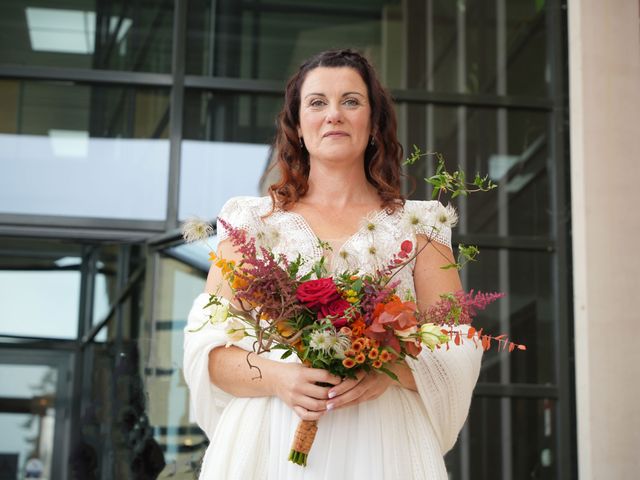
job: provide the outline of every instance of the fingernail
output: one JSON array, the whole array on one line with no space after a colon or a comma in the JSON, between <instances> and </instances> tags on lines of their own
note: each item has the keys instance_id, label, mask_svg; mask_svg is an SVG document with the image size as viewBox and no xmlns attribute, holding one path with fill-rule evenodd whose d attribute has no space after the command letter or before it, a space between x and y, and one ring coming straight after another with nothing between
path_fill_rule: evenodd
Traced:
<instances>
[{"instance_id":1,"label":"fingernail","mask_svg":"<svg viewBox=\"0 0 640 480\"><path fill-rule=\"evenodd\" d=\"M326 410L329 411L333 409L334 405L332 403L328 403L326 407Z\"/></svg>"},{"instance_id":2,"label":"fingernail","mask_svg":"<svg viewBox=\"0 0 640 480\"><path fill-rule=\"evenodd\" d=\"M333 391L329 391L328 396L329 399L331 399L335 397L336 395L337 394Z\"/></svg>"}]
</instances>

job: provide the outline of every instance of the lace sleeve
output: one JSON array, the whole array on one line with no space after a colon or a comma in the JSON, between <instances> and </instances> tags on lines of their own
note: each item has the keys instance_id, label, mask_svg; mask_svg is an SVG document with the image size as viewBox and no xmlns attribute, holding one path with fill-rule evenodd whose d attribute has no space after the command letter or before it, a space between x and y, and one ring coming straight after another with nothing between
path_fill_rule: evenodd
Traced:
<instances>
[{"instance_id":1,"label":"lace sleeve","mask_svg":"<svg viewBox=\"0 0 640 480\"><path fill-rule=\"evenodd\" d=\"M217 218L216 229L219 243L228 237L228 232L219 220L222 219L233 227L242 229L253 234L257 220L259 217L257 211L259 207L260 199L253 197L232 197L223 206Z\"/></svg>"},{"instance_id":2,"label":"lace sleeve","mask_svg":"<svg viewBox=\"0 0 640 480\"><path fill-rule=\"evenodd\" d=\"M411 223L414 227L416 234L424 235L433 241L437 242L451 249L451 227L447 225L447 221L443 222L442 214L450 215L442 204L436 200L432 201L407 201L405 209Z\"/></svg>"}]
</instances>

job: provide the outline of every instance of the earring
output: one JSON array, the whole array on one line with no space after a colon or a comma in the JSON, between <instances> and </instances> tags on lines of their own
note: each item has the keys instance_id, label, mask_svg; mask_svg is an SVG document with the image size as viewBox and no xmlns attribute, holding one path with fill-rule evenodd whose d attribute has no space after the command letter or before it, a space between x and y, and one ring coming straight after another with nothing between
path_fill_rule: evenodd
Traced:
<instances>
[{"instance_id":1,"label":"earring","mask_svg":"<svg viewBox=\"0 0 640 480\"><path fill-rule=\"evenodd\" d=\"M305 147L303 139L303 137L299 137L299 144L301 149L304 149Z\"/></svg>"},{"instance_id":2,"label":"earring","mask_svg":"<svg viewBox=\"0 0 640 480\"><path fill-rule=\"evenodd\" d=\"M373 136L370 137L370 142L369 142L372 148L373 147L375 146L375 140Z\"/></svg>"}]
</instances>

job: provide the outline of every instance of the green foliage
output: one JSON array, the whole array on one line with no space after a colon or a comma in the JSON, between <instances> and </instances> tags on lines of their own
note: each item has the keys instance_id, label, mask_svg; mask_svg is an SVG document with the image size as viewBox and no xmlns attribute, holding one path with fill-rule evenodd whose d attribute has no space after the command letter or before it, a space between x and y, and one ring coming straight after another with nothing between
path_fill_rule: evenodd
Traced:
<instances>
[{"instance_id":1,"label":"green foliage","mask_svg":"<svg viewBox=\"0 0 640 480\"><path fill-rule=\"evenodd\" d=\"M413 151L405 161L404 165L413 165L418 160L423 157L434 156L438 162L435 174L423 180L433 186L433 199L439 199L442 194L449 193L453 199L461 195L465 196L475 192L485 192L493 189L498 186L490 180L487 174L483 177L477 172L472 182L468 182L464 171L460 170L456 170L452 172L447 171L443 155L437 152L422 152L419 147L413 144Z\"/></svg>"}]
</instances>

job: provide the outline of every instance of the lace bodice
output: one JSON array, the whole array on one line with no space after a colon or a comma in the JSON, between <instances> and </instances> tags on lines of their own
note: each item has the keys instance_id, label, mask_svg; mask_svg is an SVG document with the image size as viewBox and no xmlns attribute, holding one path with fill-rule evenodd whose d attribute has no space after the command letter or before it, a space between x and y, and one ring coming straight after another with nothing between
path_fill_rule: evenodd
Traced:
<instances>
[{"instance_id":1,"label":"lace bodice","mask_svg":"<svg viewBox=\"0 0 640 480\"><path fill-rule=\"evenodd\" d=\"M416 248L416 235L424 235L438 243L435 248L450 247L451 228L438 221L437 211L443 207L436 201L407 201L404 207L391 214L383 210L375 212L362 219L358 229L353 235L342 239L319 239L303 216L297 213L278 209L272 214L263 218L271 209L271 197L233 197L223 207L219 216L231 225L242 229L257 239L257 244L271 249L276 254L283 254L292 261L300 254L305 261L300 270L301 275L307 273L315 262L324 255L331 273L350 271L362 273L372 273L388 264L395 254L399 252L401 243L405 240L411 240ZM411 264L401 270L396 277L400 282L397 292L403 296L415 297L413 278L414 259ZM228 237L224 227L218 221L217 230L219 242Z\"/></svg>"}]
</instances>

